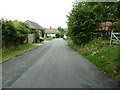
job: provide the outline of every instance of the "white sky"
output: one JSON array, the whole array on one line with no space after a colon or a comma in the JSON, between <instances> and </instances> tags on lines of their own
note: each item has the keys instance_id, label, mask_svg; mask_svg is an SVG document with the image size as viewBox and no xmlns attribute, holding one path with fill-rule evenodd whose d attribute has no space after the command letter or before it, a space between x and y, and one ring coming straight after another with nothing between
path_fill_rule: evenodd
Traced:
<instances>
[{"instance_id":1,"label":"white sky","mask_svg":"<svg viewBox=\"0 0 120 90\"><path fill-rule=\"evenodd\" d=\"M43 27L49 28L50 26L54 28L58 28L60 26L64 28L68 27L67 26L66 21L67 21L66 14L67 16L69 11L70 12L72 8L73 2L75 2L75 0L0 0L0 18L4 18L3 17L6 19L15 20L25 21L28 20L34 21L39 24Z\"/></svg>"}]
</instances>

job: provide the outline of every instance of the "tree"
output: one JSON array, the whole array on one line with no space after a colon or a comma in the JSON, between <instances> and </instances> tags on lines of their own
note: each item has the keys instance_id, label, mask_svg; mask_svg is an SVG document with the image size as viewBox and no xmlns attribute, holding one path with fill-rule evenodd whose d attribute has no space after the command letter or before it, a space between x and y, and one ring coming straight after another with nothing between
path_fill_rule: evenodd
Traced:
<instances>
[{"instance_id":1,"label":"tree","mask_svg":"<svg viewBox=\"0 0 120 90\"><path fill-rule=\"evenodd\" d=\"M79 44L84 44L84 45L90 41L95 37L96 33L95 34L96 29L100 28L101 26L101 22L108 21L108 20L115 21L117 20L117 2L110 3L109 1L109 3L105 2L82 2L74 4L73 8L69 15L68 17L67 15L68 20L67 25L68 23L68 30L67 35L72 39L74 43Z\"/></svg>"},{"instance_id":2,"label":"tree","mask_svg":"<svg viewBox=\"0 0 120 90\"><path fill-rule=\"evenodd\" d=\"M61 38L65 37L64 36L64 34L61 34Z\"/></svg>"},{"instance_id":3,"label":"tree","mask_svg":"<svg viewBox=\"0 0 120 90\"><path fill-rule=\"evenodd\" d=\"M37 43L40 39L39 31L36 31L35 34L35 42Z\"/></svg>"},{"instance_id":4,"label":"tree","mask_svg":"<svg viewBox=\"0 0 120 90\"><path fill-rule=\"evenodd\" d=\"M61 26L59 28L58 26L58 30L60 31L60 33L64 35L66 32Z\"/></svg>"},{"instance_id":5,"label":"tree","mask_svg":"<svg viewBox=\"0 0 120 90\"><path fill-rule=\"evenodd\" d=\"M1 19L2 25L2 37L3 45L2 46L7 48L8 47L11 45L14 45L15 46L19 44L22 44L27 37L29 32L29 28L27 24L23 22L15 21L14 22L10 20L7 20Z\"/></svg>"},{"instance_id":6,"label":"tree","mask_svg":"<svg viewBox=\"0 0 120 90\"><path fill-rule=\"evenodd\" d=\"M68 17L68 36L70 36L73 41L77 44L83 44L87 43L92 40L94 35L95 35L94 32L95 30L96 32L96 27L97 29L99 24L95 18L95 14L93 12L91 8L92 5L90 5L87 3L79 3L75 5L72 11Z\"/></svg>"},{"instance_id":7,"label":"tree","mask_svg":"<svg viewBox=\"0 0 120 90\"><path fill-rule=\"evenodd\" d=\"M16 37L17 33L17 32L12 21L11 20L7 21L9 20L2 20L2 35L3 45L2 46L8 47L9 46L9 42L10 43L18 41L16 40L17 36Z\"/></svg>"},{"instance_id":8,"label":"tree","mask_svg":"<svg viewBox=\"0 0 120 90\"><path fill-rule=\"evenodd\" d=\"M56 33L56 38L60 38L60 33Z\"/></svg>"},{"instance_id":9,"label":"tree","mask_svg":"<svg viewBox=\"0 0 120 90\"><path fill-rule=\"evenodd\" d=\"M14 25L15 29L16 27L17 35L17 40L18 38L20 42L18 43L22 44L27 37L30 31L28 30L30 29L28 25L26 23L18 21L13 21Z\"/></svg>"}]
</instances>

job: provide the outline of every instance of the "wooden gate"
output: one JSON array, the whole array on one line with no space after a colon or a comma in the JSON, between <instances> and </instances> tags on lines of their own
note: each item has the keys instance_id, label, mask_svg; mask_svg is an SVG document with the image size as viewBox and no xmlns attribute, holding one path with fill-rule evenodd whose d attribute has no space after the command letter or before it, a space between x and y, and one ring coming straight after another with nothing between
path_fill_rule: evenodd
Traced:
<instances>
[{"instance_id":1,"label":"wooden gate","mask_svg":"<svg viewBox=\"0 0 120 90\"><path fill-rule=\"evenodd\" d=\"M110 46L115 45L120 45L120 33L111 31L111 32L110 45Z\"/></svg>"}]
</instances>

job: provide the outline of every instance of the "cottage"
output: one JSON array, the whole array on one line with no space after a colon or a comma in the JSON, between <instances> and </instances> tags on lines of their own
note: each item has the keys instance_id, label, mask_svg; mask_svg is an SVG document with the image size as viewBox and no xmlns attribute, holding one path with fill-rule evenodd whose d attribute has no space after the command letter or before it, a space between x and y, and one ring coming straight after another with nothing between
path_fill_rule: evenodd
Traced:
<instances>
[{"instance_id":1,"label":"cottage","mask_svg":"<svg viewBox=\"0 0 120 90\"><path fill-rule=\"evenodd\" d=\"M55 38L57 33L61 33L57 30L59 29L50 28L45 30L46 37L50 37Z\"/></svg>"},{"instance_id":2,"label":"cottage","mask_svg":"<svg viewBox=\"0 0 120 90\"><path fill-rule=\"evenodd\" d=\"M43 31L45 29L38 24L29 20L28 20L26 21L25 21L30 27L40 31Z\"/></svg>"},{"instance_id":3,"label":"cottage","mask_svg":"<svg viewBox=\"0 0 120 90\"><path fill-rule=\"evenodd\" d=\"M113 25L112 24L111 22L107 21L106 22L102 22L101 25L102 27L97 30L98 34L98 36L101 36L105 39L109 39L111 32L109 26Z\"/></svg>"},{"instance_id":4,"label":"cottage","mask_svg":"<svg viewBox=\"0 0 120 90\"><path fill-rule=\"evenodd\" d=\"M29 34L28 39L28 43L36 42L35 41L35 31L38 31L40 36L43 37L44 37L44 28L42 27L38 24L29 20L25 21L25 23L27 23L32 29L31 30L31 34Z\"/></svg>"},{"instance_id":5,"label":"cottage","mask_svg":"<svg viewBox=\"0 0 120 90\"><path fill-rule=\"evenodd\" d=\"M102 25L102 30L107 31L111 30L109 28L109 26L113 24L110 22L103 22Z\"/></svg>"}]
</instances>

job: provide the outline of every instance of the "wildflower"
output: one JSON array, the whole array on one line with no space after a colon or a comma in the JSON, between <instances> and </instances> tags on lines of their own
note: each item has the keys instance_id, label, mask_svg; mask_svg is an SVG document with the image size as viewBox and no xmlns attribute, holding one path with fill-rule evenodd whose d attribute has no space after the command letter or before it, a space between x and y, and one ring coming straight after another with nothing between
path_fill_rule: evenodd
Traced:
<instances>
[{"instance_id":1,"label":"wildflower","mask_svg":"<svg viewBox=\"0 0 120 90\"><path fill-rule=\"evenodd\" d=\"M93 53L90 55L94 56L92 55L96 54L96 52L91 52Z\"/></svg>"}]
</instances>

